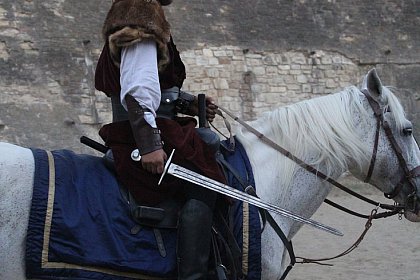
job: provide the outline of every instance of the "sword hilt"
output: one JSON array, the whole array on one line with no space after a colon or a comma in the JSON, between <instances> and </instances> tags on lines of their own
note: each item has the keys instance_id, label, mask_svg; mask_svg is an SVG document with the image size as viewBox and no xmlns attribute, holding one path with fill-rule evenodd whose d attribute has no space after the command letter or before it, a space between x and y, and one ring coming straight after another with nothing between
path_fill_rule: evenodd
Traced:
<instances>
[{"instance_id":1,"label":"sword hilt","mask_svg":"<svg viewBox=\"0 0 420 280\"><path fill-rule=\"evenodd\" d=\"M158 185L158 187L161 183L165 175L166 175L172 160L173 154L174 156L175 149L173 149L168 159L165 164L163 172L159 180Z\"/></svg>"},{"instance_id":2,"label":"sword hilt","mask_svg":"<svg viewBox=\"0 0 420 280\"><path fill-rule=\"evenodd\" d=\"M81 136L80 138L80 142L100 152L105 154L109 149L108 147L96 141L85 136Z\"/></svg>"},{"instance_id":3,"label":"sword hilt","mask_svg":"<svg viewBox=\"0 0 420 280\"><path fill-rule=\"evenodd\" d=\"M201 128L205 128L207 127L206 112L206 103L205 94L198 94L198 113L199 127Z\"/></svg>"}]
</instances>

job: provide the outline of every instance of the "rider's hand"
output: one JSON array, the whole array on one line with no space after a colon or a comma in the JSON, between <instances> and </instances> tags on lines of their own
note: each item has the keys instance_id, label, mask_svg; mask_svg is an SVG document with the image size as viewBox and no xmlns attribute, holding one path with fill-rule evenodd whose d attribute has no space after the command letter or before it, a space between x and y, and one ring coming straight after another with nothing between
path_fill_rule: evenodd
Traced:
<instances>
[{"instance_id":1,"label":"rider's hand","mask_svg":"<svg viewBox=\"0 0 420 280\"><path fill-rule=\"evenodd\" d=\"M216 115L217 109L218 111L218 107L215 103L212 97L206 97L206 117L209 122L212 122L214 119Z\"/></svg>"},{"instance_id":2,"label":"rider's hand","mask_svg":"<svg viewBox=\"0 0 420 280\"><path fill-rule=\"evenodd\" d=\"M159 174L163 173L165 162L167 160L167 156L163 149L160 149L155 151L142 155L141 159L142 167L149 172L153 173L154 174Z\"/></svg>"},{"instance_id":3,"label":"rider's hand","mask_svg":"<svg viewBox=\"0 0 420 280\"><path fill-rule=\"evenodd\" d=\"M213 98L211 97L206 97L206 119L210 122L212 122L214 119L215 118L218 107L215 103ZM191 113L191 115L196 116L198 115L198 99L196 96L195 99L191 105L190 110L189 108L189 113Z\"/></svg>"}]
</instances>

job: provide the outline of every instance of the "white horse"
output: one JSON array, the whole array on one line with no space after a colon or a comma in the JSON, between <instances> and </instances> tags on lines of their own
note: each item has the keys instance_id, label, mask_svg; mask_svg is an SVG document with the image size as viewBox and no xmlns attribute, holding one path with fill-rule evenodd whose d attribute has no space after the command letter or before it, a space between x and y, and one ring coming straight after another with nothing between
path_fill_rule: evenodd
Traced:
<instances>
[{"instance_id":1,"label":"white horse","mask_svg":"<svg viewBox=\"0 0 420 280\"><path fill-rule=\"evenodd\" d=\"M377 122L367 98L360 89L349 87L341 92L331 95L313 99L277 109L248 124L257 129L267 137L273 140L296 156L325 174L331 178L336 179L345 172L349 171L357 178L364 180L368 173L374 148ZM377 102L385 120L389 125L401 153L402 162L381 125L380 130L375 161L370 183L385 193L390 193L400 182L401 188L395 195L394 200L403 206L408 200L412 205L405 212L405 217L414 222L420 221L419 209L420 205L412 198L420 194L420 179L412 174L410 180L406 180L404 170L413 170L420 165L420 152L417 144L412 135L412 125L405 117L401 106L397 99L380 81L375 70L371 70L366 77L362 89ZM29 149L5 143L0 143L0 279L25 280L24 250L34 175L34 161L32 153ZM245 148L253 168L258 194L264 200L306 217L312 216L322 203L331 189L330 184L302 168L261 141L253 134L244 128L236 130L236 135ZM278 279L284 270L287 259L284 247L273 230L268 226L262 234L262 279ZM289 239L293 237L302 225L280 216L274 217Z\"/></svg>"}]
</instances>

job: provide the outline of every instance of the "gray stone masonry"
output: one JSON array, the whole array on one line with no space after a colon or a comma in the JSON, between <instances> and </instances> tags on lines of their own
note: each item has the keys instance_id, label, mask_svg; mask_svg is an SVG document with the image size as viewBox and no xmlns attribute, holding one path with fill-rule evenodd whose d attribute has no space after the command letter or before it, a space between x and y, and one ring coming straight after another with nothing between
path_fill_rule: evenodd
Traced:
<instances>
[{"instance_id":1,"label":"gray stone masonry","mask_svg":"<svg viewBox=\"0 0 420 280\"><path fill-rule=\"evenodd\" d=\"M253 120L263 113L285 105L339 91L348 85L359 85L363 76L371 67L376 67L384 83L397 89L397 93L406 109L408 117L415 122L416 136L420 138L420 29L420 12L417 1L321 1L309 0L287 1L216 1L176 1L165 9L170 22L175 41L187 68L187 78L183 89L195 94L204 93L215 98L219 104L245 120ZM0 140L24 146L51 149L68 149L85 153L94 153L79 143L80 136L85 135L100 141L97 130L112 119L109 98L94 89L94 71L102 47L101 26L112 1L100 0L78 1L72 0L0 0ZM215 126L226 134L222 119L216 118Z\"/></svg>"}]
</instances>

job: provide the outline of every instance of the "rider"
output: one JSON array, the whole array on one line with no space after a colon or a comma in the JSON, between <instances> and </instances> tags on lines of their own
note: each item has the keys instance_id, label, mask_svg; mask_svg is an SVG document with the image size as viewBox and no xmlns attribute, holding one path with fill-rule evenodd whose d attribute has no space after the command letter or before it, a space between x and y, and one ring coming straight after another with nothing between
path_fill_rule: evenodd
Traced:
<instances>
[{"instance_id":1,"label":"rider","mask_svg":"<svg viewBox=\"0 0 420 280\"><path fill-rule=\"evenodd\" d=\"M184 65L171 37L169 24L166 20L162 7L170 4L173 0L114 0L106 18L102 31L105 40L105 44L98 62L95 77L95 87L112 99L113 123L106 125L99 131L108 146L112 148L118 178L141 204L155 205L168 197L176 197L181 199L183 204L178 221L177 241L178 279L206 279L209 254L210 250L212 218L216 200L216 193L179 180L174 180L158 187L157 182L167 159L167 153L175 149L174 161L219 181L225 180L215 160L214 151L203 142L195 130L196 122L192 117L176 117L177 112L195 116L198 112L198 103L196 97L180 90L186 76ZM211 98L207 98L207 120L213 121L217 107ZM142 157L140 162L131 161L130 155L134 148L138 148Z\"/></svg>"}]
</instances>

